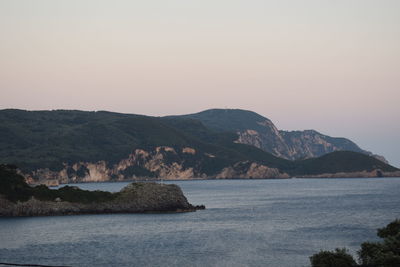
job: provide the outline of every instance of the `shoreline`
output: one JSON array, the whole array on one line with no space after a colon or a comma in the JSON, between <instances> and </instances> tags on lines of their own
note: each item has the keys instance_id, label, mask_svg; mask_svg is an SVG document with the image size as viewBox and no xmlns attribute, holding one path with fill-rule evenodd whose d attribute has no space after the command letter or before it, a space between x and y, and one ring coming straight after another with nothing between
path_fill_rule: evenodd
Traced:
<instances>
[{"instance_id":1,"label":"shoreline","mask_svg":"<svg viewBox=\"0 0 400 267\"><path fill-rule=\"evenodd\" d=\"M49 186L49 188L56 188L63 185L85 184L100 183L127 183L131 182L136 183L149 183L154 182L158 183L162 181L163 182L172 182L199 181L203 181L238 180L276 180L280 180L303 179L380 179L384 178L395 179L400 179L400 176L395 176L373 177L328 177L330 176L325 177L299 176L294 177L284 178L226 178L222 179L212 178L200 178L178 179L170 179L166 180L164 179L160 180L155 179L151 180L143 180L145 179L137 180L128 179L126 180L120 180L98 181L82 181L67 183L61 183L56 186ZM40 185L39 184L30 184L33 186Z\"/></svg>"}]
</instances>

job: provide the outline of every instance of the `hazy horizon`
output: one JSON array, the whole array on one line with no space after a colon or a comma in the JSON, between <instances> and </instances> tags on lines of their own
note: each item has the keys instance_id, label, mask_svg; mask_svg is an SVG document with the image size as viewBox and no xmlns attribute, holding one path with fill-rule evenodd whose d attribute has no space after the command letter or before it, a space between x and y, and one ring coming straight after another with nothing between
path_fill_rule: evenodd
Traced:
<instances>
[{"instance_id":1,"label":"hazy horizon","mask_svg":"<svg viewBox=\"0 0 400 267\"><path fill-rule=\"evenodd\" d=\"M313 129L330 136L349 138L364 149L384 156L395 166L400 167L400 107L398 103L400 96L400 1L393 0L379 1L370 0L338 1L317 0L297 1L206 1L196 2L179 0L163 1L120 1L86 0L57 1L49 0L25 1L1 0L0 5L0 88L1 92L0 109L11 108L34 110L65 109L98 110L158 116L193 113L212 108L236 108L254 111L272 120L279 129L288 130Z\"/></svg>"}]
</instances>

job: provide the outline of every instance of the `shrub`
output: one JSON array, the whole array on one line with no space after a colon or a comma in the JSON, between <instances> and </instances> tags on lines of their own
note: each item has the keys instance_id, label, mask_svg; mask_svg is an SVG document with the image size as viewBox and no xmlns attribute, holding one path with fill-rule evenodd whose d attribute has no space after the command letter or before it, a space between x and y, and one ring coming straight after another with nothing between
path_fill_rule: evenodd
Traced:
<instances>
[{"instance_id":1,"label":"shrub","mask_svg":"<svg viewBox=\"0 0 400 267\"><path fill-rule=\"evenodd\" d=\"M349 254L348 254L346 249L344 248L340 249L336 247L335 251L322 251L310 257L310 260L313 267L350 267L357 266L357 264L353 257Z\"/></svg>"},{"instance_id":2,"label":"shrub","mask_svg":"<svg viewBox=\"0 0 400 267\"><path fill-rule=\"evenodd\" d=\"M385 228L378 229L377 234L380 238L384 238L382 242L365 242L361 244L361 248L358 252L359 265L356 262L352 256L347 253L346 249L335 249L335 251L322 251L310 257L310 260L313 267L345 267L349 266L372 267L400 267L400 220L397 219L390 223Z\"/></svg>"}]
</instances>

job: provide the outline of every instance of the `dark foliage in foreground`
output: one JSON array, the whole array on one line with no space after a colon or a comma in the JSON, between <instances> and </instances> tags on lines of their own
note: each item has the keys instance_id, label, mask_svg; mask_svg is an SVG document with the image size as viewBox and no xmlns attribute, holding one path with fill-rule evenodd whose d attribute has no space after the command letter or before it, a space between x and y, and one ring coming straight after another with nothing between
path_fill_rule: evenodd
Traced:
<instances>
[{"instance_id":1,"label":"dark foliage in foreground","mask_svg":"<svg viewBox=\"0 0 400 267\"><path fill-rule=\"evenodd\" d=\"M310 260L313 267L350 267L357 266L356 262L350 254L348 254L346 249L342 248L343 249L336 248L335 251L322 251L310 257Z\"/></svg>"},{"instance_id":2,"label":"dark foliage in foreground","mask_svg":"<svg viewBox=\"0 0 400 267\"><path fill-rule=\"evenodd\" d=\"M33 187L29 186L25 181L24 177L18 174L14 165L0 165L0 195L3 195L7 199L14 202L19 201L26 201L33 197L39 200L49 201L53 201L59 197L62 201L85 203L109 201L115 199L118 195L118 193L113 193L101 191L92 191L84 190L71 186L66 186L59 189L50 189L44 185L40 185Z\"/></svg>"},{"instance_id":3,"label":"dark foliage in foreground","mask_svg":"<svg viewBox=\"0 0 400 267\"><path fill-rule=\"evenodd\" d=\"M350 267L354 266L367 267L400 267L400 220L397 219L386 226L386 227L379 229L377 235L384 240L380 242L365 242L361 244L361 248L358 252L359 260L358 264L351 255L347 253L345 249L335 249L335 251L322 251L310 257L310 260L313 267Z\"/></svg>"}]
</instances>

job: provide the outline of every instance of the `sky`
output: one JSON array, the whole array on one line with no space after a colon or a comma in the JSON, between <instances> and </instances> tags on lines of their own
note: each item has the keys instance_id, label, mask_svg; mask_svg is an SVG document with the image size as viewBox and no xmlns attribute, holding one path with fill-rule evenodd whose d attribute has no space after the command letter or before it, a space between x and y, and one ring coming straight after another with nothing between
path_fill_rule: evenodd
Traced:
<instances>
[{"instance_id":1,"label":"sky","mask_svg":"<svg viewBox=\"0 0 400 267\"><path fill-rule=\"evenodd\" d=\"M400 168L400 0L279 0L274 1L262 0L243 1L227 0L151 0L145 1L123 0L25 0L0 0L0 109L11 108L34 110L63 109L100 110L160 116L192 113L211 108L236 108L252 110L272 120L278 128L286 130L314 129L330 136L350 138L362 148L384 156L394 165Z\"/></svg>"}]
</instances>

